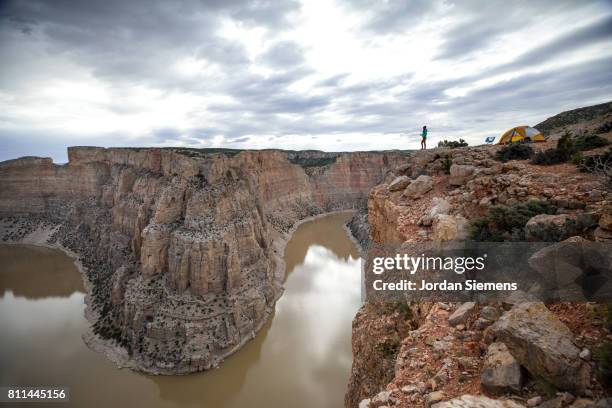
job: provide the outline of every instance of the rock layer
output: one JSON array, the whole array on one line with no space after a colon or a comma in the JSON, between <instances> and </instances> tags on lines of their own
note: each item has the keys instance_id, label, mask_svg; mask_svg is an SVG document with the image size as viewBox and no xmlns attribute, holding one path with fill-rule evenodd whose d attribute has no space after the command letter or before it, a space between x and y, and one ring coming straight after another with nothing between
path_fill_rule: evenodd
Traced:
<instances>
[{"instance_id":1,"label":"rock layer","mask_svg":"<svg viewBox=\"0 0 612 408\"><path fill-rule=\"evenodd\" d=\"M282 290L284 267L281 256L288 234L297 221L321 213L363 206L370 188L382 181L387 171L398 164L404 154L397 152L340 153L268 151L214 151L183 149L138 149L73 147L68 150L69 162L64 165L53 164L51 159L28 157L0 163L0 217L35 216L60 225L55 237L62 245L79 253L92 287L90 305L97 319L93 329L101 338L111 339L127 350L131 367L151 373L172 374L194 372L212 367L251 338L267 319Z\"/></svg>"}]
</instances>

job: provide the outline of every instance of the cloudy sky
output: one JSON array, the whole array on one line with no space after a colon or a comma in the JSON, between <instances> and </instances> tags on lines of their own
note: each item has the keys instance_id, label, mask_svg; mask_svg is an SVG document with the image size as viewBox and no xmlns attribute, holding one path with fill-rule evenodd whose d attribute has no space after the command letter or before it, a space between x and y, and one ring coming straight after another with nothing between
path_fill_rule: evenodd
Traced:
<instances>
[{"instance_id":1,"label":"cloudy sky","mask_svg":"<svg viewBox=\"0 0 612 408\"><path fill-rule=\"evenodd\" d=\"M427 123L431 142L462 137L473 145L516 124L534 124L561 111L612 100L612 1L504 1L355 0L188 0L184 1L120 0L0 0L0 160L26 155L52 156L58 162L66 161L65 148L71 145L126 146L168 146L352 150L418 147L420 127Z\"/></svg>"}]
</instances>

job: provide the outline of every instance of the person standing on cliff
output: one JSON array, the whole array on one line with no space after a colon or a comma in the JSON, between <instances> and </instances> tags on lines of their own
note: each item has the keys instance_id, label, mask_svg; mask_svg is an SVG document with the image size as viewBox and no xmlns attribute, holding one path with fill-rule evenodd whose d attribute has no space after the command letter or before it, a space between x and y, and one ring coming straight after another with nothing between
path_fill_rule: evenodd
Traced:
<instances>
[{"instance_id":1,"label":"person standing on cliff","mask_svg":"<svg viewBox=\"0 0 612 408\"><path fill-rule=\"evenodd\" d=\"M421 150L425 150L426 148L426 140L428 131L426 126L423 126L422 132L421 134L422 138L421 143Z\"/></svg>"}]
</instances>

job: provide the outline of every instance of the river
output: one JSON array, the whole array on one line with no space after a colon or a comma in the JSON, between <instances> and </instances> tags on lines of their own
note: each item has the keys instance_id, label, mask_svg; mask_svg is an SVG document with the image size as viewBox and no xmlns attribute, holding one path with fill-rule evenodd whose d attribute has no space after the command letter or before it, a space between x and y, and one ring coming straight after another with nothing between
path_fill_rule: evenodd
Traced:
<instances>
[{"instance_id":1,"label":"river","mask_svg":"<svg viewBox=\"0 0 612 408\"><path fill-rule=\"evenodd\" d=\"M299 226L288 243L285 252L287 271L284 294L276 305L274 315L252 341L213 370L185 376L151 376L117 368L102 355L87 349L81 338L89 323L84 319L84 290L78 271L70 258L58 250L24 245L0 245L0 385L29 386L68 386L71 390L71 406L84 407L316 407L342 407L351 365L351 322L360 305L360 267L357 249L341 227L351 217L349 213L337 213L306 222Z\"/></svg>"}]
</instances>

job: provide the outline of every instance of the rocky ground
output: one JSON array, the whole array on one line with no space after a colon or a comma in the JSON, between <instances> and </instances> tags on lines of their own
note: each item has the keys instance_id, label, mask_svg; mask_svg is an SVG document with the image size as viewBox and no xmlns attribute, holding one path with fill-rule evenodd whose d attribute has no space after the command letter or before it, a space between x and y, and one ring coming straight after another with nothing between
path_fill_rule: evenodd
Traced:
<instances>
[{"instance_id":1,"label":"rocky ground","mask_svg":"<svg viewBox=\"0 0 612 408\"><path fill-rule=\"evenodd\" d=\"M466 303L405 304L394 307L367 304L359 313L353 324L354 363L346 399L346 407L430 407L441 408L464 407L611 407L610 358L612 343L611 311L607 305L589 302L545 304L540 302ZM583 173L571 162L548 166L535 165L528 160L499 161L496 155L501 146L481 146L455 149L440 148L416 153L371 191L367 209L369 240L380 243L440 242L472 238L475 220L487 216L492 208L515 208L534 200L547 203L554 210L531 217L520 230L508 232L503 238L509 240L585 242L594 241L612 245L612 192L608 178L602 173ZM532 146L537 151L555 147L556 140ZM600 147L584 153L590 155L603 154L609 147ZM363 234L362 221L355 219L352 227ZM567 123L557 125L553 122L549 131L560 131ZM589 117L589 125L603 119ZM611 251L602 254L610 262ZM603 137L611 139L609 132L602 132ZM603 115L609 116L609 106Z\"/></svg>"}]
</instances>

